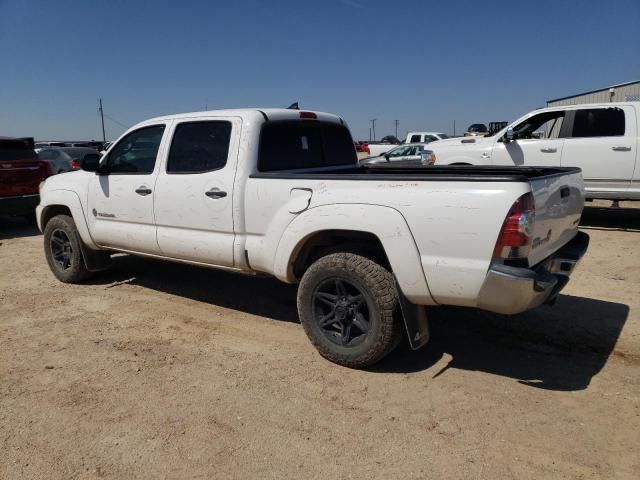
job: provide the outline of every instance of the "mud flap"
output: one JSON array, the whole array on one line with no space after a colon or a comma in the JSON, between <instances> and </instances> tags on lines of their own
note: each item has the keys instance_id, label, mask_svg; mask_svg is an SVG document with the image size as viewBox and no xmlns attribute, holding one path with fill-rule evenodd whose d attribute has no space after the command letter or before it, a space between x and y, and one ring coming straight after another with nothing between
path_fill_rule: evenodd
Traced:
<instances>
[{"instance_id":1,"label":"mud flap","mask_svg":"<svg viewBox=\"0 0 640 480\"><path fill-rule=\"evenodd\" d=\"M102 251L96 251L89 249L80 239L80 244L83 258L85 265L88 271L93 272L97 272L105 270L111 265L111 259L110 255L106 252Z\"/></svg>"},{"instance_id":2,"label":"mud flap","mask_svg":"<svg viewBox=\"0 0 640 480\"><path fill-rule=\"evenodd\" d=\"M404 295L396 281L396 286L403 318L407 333L410 345L413 350L417 350L426 344L430 339L428 320L425 306L412 304Z\"/></svg>"}]
</instances>

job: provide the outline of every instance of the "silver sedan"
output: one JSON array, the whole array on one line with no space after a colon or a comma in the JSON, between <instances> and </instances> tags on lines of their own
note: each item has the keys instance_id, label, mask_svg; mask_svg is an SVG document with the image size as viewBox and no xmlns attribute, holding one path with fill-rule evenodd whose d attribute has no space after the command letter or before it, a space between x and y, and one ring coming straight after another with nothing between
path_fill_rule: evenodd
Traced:
<instances>
[{"instance_id":1,"label":"silver sedan","mask_svg":"<svg viewBox=\"0 0 640 480\"><path fill-rule=\"evenodd\" d=\"M412 143L398 146L379 156L368 157L358 160L360 166L366 165L383 164L390 164L396 162L402 162L402 166L410 166L414 165L419 166L431 165L435 162L435 157L432 151L427 149L427 143Z\"/></svg>"},{"instance_id":2,"label":"silver sedan","mask_svg":"<svg viewBox=\"0 0 640 480\"><path fill-rule=\"evenodd\" d=\"M87 147L50 147L48 148L43 148L38 152L38 156L41 160L48 161L54 174L77 170L80 166L80 162L88 155L97 155L97 151L95 149Z\"/></svg>"}]
</instances>

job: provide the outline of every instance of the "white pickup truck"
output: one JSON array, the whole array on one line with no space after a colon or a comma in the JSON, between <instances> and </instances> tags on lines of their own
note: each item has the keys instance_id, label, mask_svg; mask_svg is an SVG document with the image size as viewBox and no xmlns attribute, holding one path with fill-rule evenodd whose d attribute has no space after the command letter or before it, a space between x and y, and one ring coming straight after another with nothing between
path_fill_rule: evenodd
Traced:
<instances>
[{"instance_id":1,"label":"white pickup truck","mask_svg":"<svg viewBox=\"0 0 640 480\"><path fill-rule=\"evenodd\" d=\"M588 104L543 108L532 111L491 136L456 138L433 142L428 146L436 155L436 165L507 165L580 167L583 173L587 198L602 198L616 200L640 200L640 102L615 103Z\"/></svg>"},{"instance_id":2,"label":"white pickup truck","mask_svg":"<svg viewBox=\"0 0 640 480\"><path fill-rule=\"evenodd\" d=\"M79 282L108 267L111 253L122 252L251 274L267 274L289 283L299 283L297 302L300 320L311 341L325 358L350 367L364 367L377 362L397 345L404 329L413 348L419 348L429 339L424 305L463 305L511 315L553 301L587 248L588 236L577 230L585 198L579 169L546 168L444 167L405 169L357 166L354 143L342 118L326 113L277 109L247 109L192 113L156 118L137 124L116 141L99 161L92 158L82 161L82 170L49 178L41 185L37 219L44 236L45 256L54 275L63 282Z\"/></svg>"}]
</instances>

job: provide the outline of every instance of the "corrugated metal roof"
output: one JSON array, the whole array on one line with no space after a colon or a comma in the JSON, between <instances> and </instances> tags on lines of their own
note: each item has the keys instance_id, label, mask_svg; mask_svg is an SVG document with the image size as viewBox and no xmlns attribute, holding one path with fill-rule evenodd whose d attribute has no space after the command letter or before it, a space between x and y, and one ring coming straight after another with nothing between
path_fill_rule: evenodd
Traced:
<instances>
[{"instance_id":1,"label":"corrugated metal roof","mask_svg":"<svg viewBox=\"0 0 640 480\"><path fill-rule=\"evenodd\" d=\"M614 85L608 86L610 87L601 88L594 90L580 93L568 96L558 98L546 101L550 103L564 100L580 96L587 95L603 91L607 91L611 88L616 88L631 85L636 83L640 84L640 80L635 80L637 81L632 81Z\"/></svg>"}]
</instances>

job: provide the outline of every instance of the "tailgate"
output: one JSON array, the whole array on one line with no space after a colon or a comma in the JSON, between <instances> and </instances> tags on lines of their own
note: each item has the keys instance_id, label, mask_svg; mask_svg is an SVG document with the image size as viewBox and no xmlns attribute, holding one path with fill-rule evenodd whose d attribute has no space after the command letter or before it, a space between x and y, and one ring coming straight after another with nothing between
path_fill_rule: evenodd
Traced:
<instances>
[{"instance_id":1,"label":"tailgate","mask_svg":"<svg viewBox=\"0 0 640 480\"><path fill-rule=\"evenodd\" d=\"M38 193L39 182L51 175L51 170L48 163L38 160L0 160L0 196L14 196L34 194Z\"/></svg>"},{"instance_id":2,"label":"tailgate","mask_svg":"<svg viewBox=\"0 0 640 480\"><path fill-rule=\"evenodd\" d=\"M535 265L554 253L572 239L577 233L585 198L582 174L578 168L574 171L531 179L530 184L534 198L535 208L535 219L532 239L532 247L528 259L530 266Z\"/></svg>"}]
</instances>

